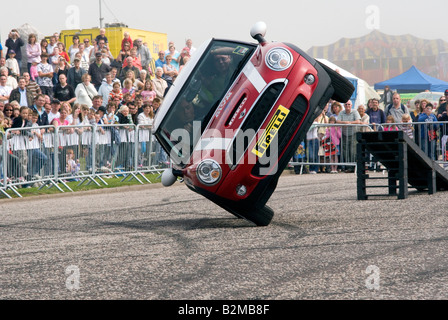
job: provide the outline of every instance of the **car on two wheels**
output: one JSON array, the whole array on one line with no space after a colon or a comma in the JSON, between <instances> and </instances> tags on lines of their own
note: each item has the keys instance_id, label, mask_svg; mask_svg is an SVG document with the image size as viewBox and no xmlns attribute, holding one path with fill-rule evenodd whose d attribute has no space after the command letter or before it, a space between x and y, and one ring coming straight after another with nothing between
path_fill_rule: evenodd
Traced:
<instances>
[{"instance_id":1,"label":"car on two wheels","mask_svg":"<svg viewBox=\"0 0 448 320\"><path fill-rule=\"evenodd\" d=\"M197 50L171 87L156 115L153 131L158 141L169 155L174 165L163 173L162 181L165 186L172 185L179 177L193 191L202 195L236 216L249 220L259 226L267 226L272 220L274 213L266 204L275 190L280 176L315 119L331 98L344 103L349 100L354 90L353 85L343 77L311 57L293 44L281 42L269 42L265 40L266 25L260 22L252 27L251 34L259 43L251 43L222 39L209 39Z\"/></svg>"}]
</instances>

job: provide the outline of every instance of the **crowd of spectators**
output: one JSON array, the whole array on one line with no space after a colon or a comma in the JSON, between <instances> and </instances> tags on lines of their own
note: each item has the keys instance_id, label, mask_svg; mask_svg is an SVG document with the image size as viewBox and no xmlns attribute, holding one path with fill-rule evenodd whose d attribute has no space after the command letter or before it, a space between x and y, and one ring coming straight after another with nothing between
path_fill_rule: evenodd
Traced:
<instances>
[{"instance_id":1,"label":"crowd of spectators","mask_svg":"<svg viewBox=\"0 0 448 320\"><path fill-rule=\"evenodd\" d=\"M350 100L342 104L336 101L330 101L319 116L315 119L313 125L307 134L306 140L301 144L292 160L303 164L294 166L294 171L298 174L304 172L300 170L304 163L309 163L305 171L314 174L321 172L337 173L342 171L353 172L355 167L337 166L338 162L356 164L356 133L370 131L387 131L400 130L404 132L433 160L448 161L448 116L447 111L448 89L444 91L444 95L439 99L437 108L427 100L416 100L414 104L414 110L410 110L410 108L402 103L400 94L387 88L380 99L373 98L368 100L367 106L361 105L354 108ZM367 169L374 170L380 169L380 164L372 162ZM380 102L384 102L384 110L380 108ZM324 124L331 124L329 127Z\"/></svg>"},{"instance_id":2,"label":"crowd of spectators","mask_svg":"<svg viewBox=\"0 0 448 320\"><path fill-rule=\"evenodd\" d=\"M78 35L73 36L73 43L66 49L63 43L59 41L59 34L54 34L49 41L43 39L39 40L36 34L30 34L26 40L21 38L17 30L12 29L5 43L5 57L0 56L0 109L2 121L0 126L3 130L19 116L20 106L39 112L39 125L51 125L53 120L47 122L42 114L45 108L38 108L36 102L42 94L47 103L67 107L70 113L76 105L89 107L98 111L100 107L104 112L112 103L118 115L123 107L128 106L131 114L130 118L133 124L138 124L139 116L148 105L152 110L151 115L155 114L167 92L195 49L190 39L186 41L185 47L179 52L171 41L168 46L168 50L158 52L158 57L154 58L145 43L140 39L132 40L128 33L124 33L120 53L115 58L111 53L108 40L105 34L105 29L101 29L91 45L89 38L80 39ZM22 47L26 48L26 56L22 56ZM25 59L27 63L25 68L20 67Z\"/></svg>"},{"instance_id":3,"label":"crowd of spectators","mask_svg":"<svg viewBox=\"0 0 448 320\"><path fill-rule=\"evenodd\" d=\"M151 127L156 113L169 89L195 49L192 44L192 40L188 39L181 51L176 50L174 43L170 42L166 51L161 50L154 59L146 44L140 39L132 40L128 33L124 34L119 53L114 57L110 51L109 42L104 29L100 29L98 36L91 43L89 38L80 38L77 34L72 37L73 43L67 48L59 39L57 32L48 39L38 39L37 34L30 34L27 39L22 39L18 31L14 28L9 34L4 46L0 48L0 131L4 132L8 129L53 125L57 126L95 124L122 124L145 125L145 129ZM21 167L20 160L24 155L17 155L14 167ZM26 176L23 172L15 176ZM27 54L22 55L22 47ZM158 152L162 153L159 147Z\"/></svg>"}]
</instances>

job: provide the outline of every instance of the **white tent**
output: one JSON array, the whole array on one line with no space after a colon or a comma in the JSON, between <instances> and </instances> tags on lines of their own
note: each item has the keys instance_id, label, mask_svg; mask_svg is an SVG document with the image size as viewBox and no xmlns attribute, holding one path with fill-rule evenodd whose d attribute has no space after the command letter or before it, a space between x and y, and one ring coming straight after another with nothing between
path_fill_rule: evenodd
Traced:
<instances>
[{"instance_id":1,"label":"white tent","mask_svg":"<svg viewBox=\"0 0 448 320\"><path fill-rule=\"evenodd\" d=\"M317 60L343 76L351 80L355 80L357 82L356 86L357 88L356 95L356 99L354 103L354 108L356 108L360 105L363 105L367 107L367 101L372 98L380 99L379 94L365 81L336 65L329 61L325 59L315 59Z\"/></svg>"}]
</instances>

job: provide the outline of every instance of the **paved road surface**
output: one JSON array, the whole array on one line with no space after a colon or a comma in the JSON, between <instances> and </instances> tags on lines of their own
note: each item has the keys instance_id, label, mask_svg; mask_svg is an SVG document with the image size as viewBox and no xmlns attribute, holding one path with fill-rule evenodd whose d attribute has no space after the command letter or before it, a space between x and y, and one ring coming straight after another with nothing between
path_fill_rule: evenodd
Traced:
<instances>
[{"instance_id":1,"label":"paved road surface","mask_svg":"<svg viewBox=\"0 0 448 320\"><path fill-rule=\"evenodd\" d=\"M28 199L0 200L0 299L268 299L448 299L448 191L432 195L412 193L407 200L379 200L357 201L355 174L323 175L302 175L284 174L269 204L276 212L272 224L262 229L235 217L180 184L166 190L158 185L129 187L108 191L68 194Z\"/></svg>"}]
</instances>

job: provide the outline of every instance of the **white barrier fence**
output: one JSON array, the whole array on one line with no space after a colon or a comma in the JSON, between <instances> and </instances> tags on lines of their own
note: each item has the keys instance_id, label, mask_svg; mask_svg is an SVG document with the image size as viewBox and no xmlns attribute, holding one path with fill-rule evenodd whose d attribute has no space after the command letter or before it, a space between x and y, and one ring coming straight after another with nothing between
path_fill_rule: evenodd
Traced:
<instances>
[{"instance_id":1,"label":"white barrier fence","mask_svg":"<svg viewBox=\"0 0 448 320\"><path fill-rule=\"evenodd\" d=\"M448 141L448 122L414 122L412 123L391 123L379 124L375 126L370 125L320 124L314 124L310 129L305 140L296 152L289 165L293 167L296 173L303 173L305 169L311 172L318 172L319 169L325 172L337 172L343 170L356 171L356 132L400 130L404 131L429 157L445 167L448 165L447 145ZM381 170L381 164L372 162L369 167L373 170Z\"/></svg>"},{"instance_id":2,"label":"white barrier fence","mask_svg":"<svg viewBox=\"0 0 448 320\"><path fill-rule=\"evenodd\" d=\"M0 132L0 193L9 198L8 189L20 197L20 188L31 186L42 188L56 187L61 192L65 190L74 191L67 185L67 181L78 181L77 187L87 183L108 185L104 177L120 177L122 182L128 179L135 179L140 183L149 182L144 173L160 173L170 165L168 156L151 134L151 129L141 125L85 125L83 126L52 126L10 129L5 132ZM398 123L379 124L374 128L367 125L316 124L311 127L303 144L303 149L296 153L290 163L301 174L306 166L312 172L324 167L329 172L336 172L342 168L356 170L356 135L357 131L382 130L403 130L434 160L443 165L448 166L447 144L448 140L448 122L407 123ZM380 164L372 163L372 167Z\"/></svg>"},{"instance_id":3,"label":"white barrier fence","mask_svg":"<svg viewBox=\"0 0 448 320\"><path fill-rule=\"evenodd\" d=\"M50 126L26 128L8 129L5 133L0 132L1 145L0 158L0 192L7 197L12 197L5 191L10 190L20 197L19 188L24 187L56 187L61 193L65 190L74 191L67 185L67 181L79 181L78 187L84 183L107 184L105 177L122 177L122 181L129 179L135 179L140 183L151 182L145 177L145 173L161 173L165 167L170 165L168 157L152 135L150 127L141 125L85 125L81 126Z\"/></svg>"}]
</instances>

